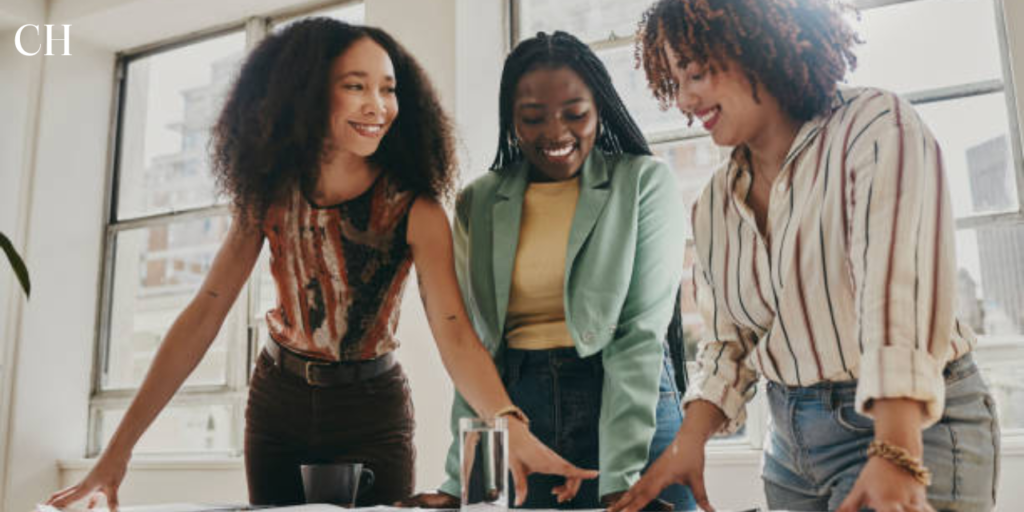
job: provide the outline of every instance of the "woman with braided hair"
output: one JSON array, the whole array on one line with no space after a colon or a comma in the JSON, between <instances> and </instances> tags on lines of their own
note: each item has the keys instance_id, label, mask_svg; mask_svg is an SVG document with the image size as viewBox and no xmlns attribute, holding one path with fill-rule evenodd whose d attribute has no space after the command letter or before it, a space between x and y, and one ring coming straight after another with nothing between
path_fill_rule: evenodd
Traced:
<instances>
[{"instance_id":1,"label":"woman with braided hair","mask_svg":"<svg viewBox=\"0 0 1024 512\"><path fill-rule=\"evenodd\" d=\"M599 481L564 481L559 477L529 477L529 486L516 486L516 503L528 508L596 508L614 501L667 445L681 421L680 400L667 354L666 331L681 345L681 317L676 299L681 278L684 234L679 219L683 211L672 172L652 156L647 144L614 88L606 68L589 47L567 33L539 34L520 43L505 60L499 100L500 136L491 172L468 185L457 199L455 228L456 264L468 310L481 337L495 357L513 402L525 411L533 434L576 466L600 468ZM415 496L408 505L456 507L460 493L457 444L452 446L447 463L448 479L437 494ZM659 506L685 510L694 506L687 488L674 485L661 493ZM453 433L457 434L458 419L471 413L460 395L453 409Z\"/></svg>"},{"instance_id":2,"label":"woman with braided hair","mask_svg":"<svg viewBox=\"0 0 1024 512\"><path fill-rule=\"evenodd\" d=\"M713 175L695 206L692 221L697 252L694 279L706 329L698 351L699 370L686 398L686 419L670 449L611 510L633 512L667 484L689 483L702 509L711 510L703 484L705 443L715 433L735 431L745 421L745 408L760 376L766 377L771 426L764 451L763 482L771 509L855 512L863 507L881 511L988 511L993 509L999 453L998 426L992 398L971 356L976 336L955 316L956 270L952 213L939 144L908 102L886 91L837 85L857 62L851 49L859 39L844 20L844 6L832 0L660 0L645 13L636 47L651 88L664 107L673 103L690 119L698 118L717 145L734 147L730 161Z\"/></svg>"}]
</instances>

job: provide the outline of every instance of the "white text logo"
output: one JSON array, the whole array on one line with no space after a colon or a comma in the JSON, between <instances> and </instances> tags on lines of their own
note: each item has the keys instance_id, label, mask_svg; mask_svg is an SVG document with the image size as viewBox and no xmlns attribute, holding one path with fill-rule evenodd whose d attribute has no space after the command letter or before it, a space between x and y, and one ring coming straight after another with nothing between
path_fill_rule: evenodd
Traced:
<instances>
[{"instance_id":1,"label":"white text logo","mask_svg":"<svg viewBox=\"0 0 1024 512\"><path fill-rule=\"evenodd\" d=\"M46 56L50 56L54 55L52 52L53 41L64 41L64 56L71 56L70 47L70 29L71 25L60 25L64 27L64 38L54 38L53 29L54 25L47 24L46 26ZM34 29L38 36L40 33L39 26L29 24L19 28L15 35L15 45L17 49L22 55L29 56L33 56L39 53L43 47L41 43L34 53L26 51L21 42L22 31L30 27Z\"/></svg>"}]
</instances>

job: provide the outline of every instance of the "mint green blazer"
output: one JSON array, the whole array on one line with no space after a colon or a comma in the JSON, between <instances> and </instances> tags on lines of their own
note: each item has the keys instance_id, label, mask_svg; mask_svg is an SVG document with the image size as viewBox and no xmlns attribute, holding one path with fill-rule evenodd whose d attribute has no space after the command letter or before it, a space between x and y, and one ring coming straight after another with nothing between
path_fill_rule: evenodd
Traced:
<instances>
[{"instance_id":1,"label":"mint green blazer","mask_svg":"<svg viewBox=\"0 0 1024 512\"><path fill-rule=\"evenodd\" d=\"M580 357L601 353L604 373L599 431L599 496L628 489L647 462L650 443L656 430L656 414L663 354L662 343L671 317L676 292L682 277L684 244L684 212L674 175L662 161L648 156L606 154L595 148L582 166L579 199L570 230L565 267L564 305L567 324ZM476 179L459 194L454 225L455 263L462 294L476 332L502 371L505 343L503 335L524 195L528 182L528 163L524 160ZM446 463L447 479L441 487L442 492L460 496L458 442L451 443ZM452 406L452 437L458 440L458 420L475 414L458 393Z\"/></svg>"}]
</instances>

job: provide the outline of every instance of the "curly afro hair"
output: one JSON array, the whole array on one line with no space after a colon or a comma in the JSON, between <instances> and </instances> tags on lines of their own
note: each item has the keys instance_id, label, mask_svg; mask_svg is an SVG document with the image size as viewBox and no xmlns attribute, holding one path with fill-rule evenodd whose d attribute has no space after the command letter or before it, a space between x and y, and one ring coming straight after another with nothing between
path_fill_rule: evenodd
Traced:
<instances>
[{"instance_id":1,"label":"curly afro hair","mask_svg":"<svg viewBox=\"0 0 1024 512\"><path fill-rule=\"evenodd\" d=\"M737 62L752 85L756 101L760 86L778 100L785 112L798 121L805 121L827 111L839 81L857 65L852 46L862 42L842 16L852 9L836 0L659 0L646 11L640 23L635 51L636 65L644 69L650 87L664 110L673 104L678 86L673 76L663 45L667 44L684 60L678 65L683 66L690 62L724 65L725 59Z\"/></svg>"},{"instance_id":2,"label":"curly afro hair","mask_svg":"<svg viewBox=\"0 0 1024 512\"><path fill-rule=\"evenodd\" d=\"M281 195L300 187L307 190L315 185L320 171L320 162L331 153L327 141L330 130L330 76L332 63L356 41L369 37L388 53L394 67L399 114L369 161L381 167L402 189L448 202L454 188L457 167L451 125L425 72L403 47L382 30L321 17L299 21L263 40L248 56L212 131L213 171L221 188L231 196L234 208L243 222L253 227L261 225L267 210Z\"/></svg>"}]
</instances>

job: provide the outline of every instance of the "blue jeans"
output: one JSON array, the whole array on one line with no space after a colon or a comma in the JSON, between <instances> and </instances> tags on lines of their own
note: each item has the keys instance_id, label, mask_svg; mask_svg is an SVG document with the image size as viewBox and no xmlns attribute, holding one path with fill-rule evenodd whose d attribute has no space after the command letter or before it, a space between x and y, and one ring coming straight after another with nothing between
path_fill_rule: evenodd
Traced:
<instances>
[{"instance_id":1,"label":"blue jeans","mask_svg":"<svg viewBox=\"0 0 1024 512\"><path fill-rule=\"evenodd\" d=\"M505 381L512 401L523 410L530 419L530 430L540 440L571 463L583 468L599 468L599 441L598 432L604 372L600 354L581 359L572 347L546 350L525 350L507 349L505 356ZM597 479L584 481L575 498L559 505L550 490L565 482L561 477L535 474L528 477L528 493L523 508L601 509ZM650 463L670 444L682 421L679 395L675 387L671 364L666 357L660 384L661 392L657 410L657 432L651 444ZM674 484L660 494L659 498L671 502L676 510L693 510L695 505L688 488Z\"/></svg>"},{"instance_id":2,"label":"blue jeans","mask_svg":"<svg viewBox=\"0 0 1024 512\"><path fill-rule=\"evenodd\" d=\"M769 508L805 511L835 510L851 490L866 461L866 449L874 437L873 420L855 412L856 382L824 384L802 388L790 388L769 382L768 389L772 426L765 453L763 477ZM939 512L989 512L994 506L999 463L999 428L994 403L971 355L967 354L945 368L946 398L943 419L923 432L925 465L933 472L933 482L927 491L929 502Z\"/></svg>"}]
</instances>

